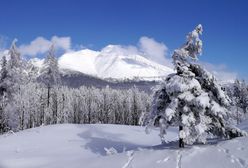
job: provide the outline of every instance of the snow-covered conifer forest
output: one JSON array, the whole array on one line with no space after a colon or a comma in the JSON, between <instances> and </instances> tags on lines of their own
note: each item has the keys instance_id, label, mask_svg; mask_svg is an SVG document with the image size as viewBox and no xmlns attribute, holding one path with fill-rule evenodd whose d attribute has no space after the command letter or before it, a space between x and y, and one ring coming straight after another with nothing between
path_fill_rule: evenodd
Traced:
<instances>
[{"instance_id":1,"label":"snow-covered conifer forest","mask_svg":"<svg viewBox=\"0 0 248 168\"><path fill-rule=\"evenodd\" d=\"M161 80L151 80L146 84L142 78L128 79L126 83L120 80L92 78L103 83L102 85L86 84L87 81L79 81L83 84L79 86L72 85L75 80L70 81L70 77L65 81L64 76L68 71L61 70L56 54L55 48L52 44L41 66L36 66L31 59L25 59L20 53L14 39L8 51L1 56L0 87L0 168L36 168L47 167L51 168L72 167L118 167L127 168L150 167L174 167L178 168L187 167L193 168L204 167L223 167L227 168L236 167L244 168L248 166L247 132L248 128L247 116L248 106L248 86L244 80L237 79L234 83L220 83L216 77L205 69L198 61L204 47L201 38L203 31L202 25L198 25L195 29L187 35L185 44L175 50L172 55L174 71ZM149 63L153 67L158 64ZM98 66L104 64L98 62ZM136 62L140 59L135 57ZM134 61L130 58L129 62Z\"/></svg>"}]
</instances>

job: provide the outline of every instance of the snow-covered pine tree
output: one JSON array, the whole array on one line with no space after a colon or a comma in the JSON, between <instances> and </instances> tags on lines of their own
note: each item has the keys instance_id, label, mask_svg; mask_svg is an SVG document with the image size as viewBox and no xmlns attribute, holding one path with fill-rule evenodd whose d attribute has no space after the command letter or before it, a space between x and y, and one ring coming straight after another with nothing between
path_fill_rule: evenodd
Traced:
<instances>
[{"instance_id":1,"label":"snow-covered pine tree","mask_svg":"<svg viewBox=\"0 0 248 168\"><path fill-rule=\"evenodd\" d=\"M131 116L132 110L132 103L130 103L134 101L130 100L133 98L129 96L132 95L132 90L130 89L128 90L125 92L124 93L122 105L123 105L123 124L127 125L131 124L132 120Z\"/></svg>"},{"instance_id":2,"label":"snow-covered pine tree","mask_svg":"<svg viewBox=\"0 0 248 168\"><path fill-rule=\"evenodd\" d=\"M7 113L8 120L8 124L9 128L13 129L17 129L18 122L18 118L19 114L17 114L15 100L14 96L18 90L19 90L21 85L24 84L25 79L26 75L25 66L25 62L21 57L21 55L18 50L16 46L16 44L17 40L15 38L12 43L8 53L8 55L4 56L2 60L2 65L3 67L1 71L1 79L0 84L1 96L5 95L4 99L5 101L4 105L5 103L4 110L6 115ZM6 61L6 57L10 58L8 59L10 60Z\"/></svg>"},{"instance_id":3,"label":"snow-covered pine tree","mask_svg":"<svg viewBox=\"0 0 248 168\"><path fill-rule=\"evenodd\" d=\"M46 57L44 61L43 66L40 73L41 75L41 79L44 84L49 88L60 83L60 77L59 72L58 61L55 55L55 50L54 45L51 45L51 46Z\"/></svg>"},{"instance_id":4,"label":"snow-covered pine tree","mask_svg":"<svg viewBox=\"0 0 248 168\"><path fill-rule=\"evenodd\" d=\"M21 56L16 46L17 39L13 40L13 41L8 53L9 60L7 62L6 60L6 56L3 56L2 61L2 65L1 76L0 87L1 92L5 92L10 96L17 90L24 80L25 74L24 68L25 68L24 62L21 58Z\"/></svg>"},{"instance_id":5,"label":"snow-covered pine tree","mask_svg":"<svg viewBox=\"0 0 248 168\"><path fill-rule=\"evenodd\" d=\"M236 128L229 125L228 119L230 112L227 108L229 105L230 100L218 84L214 76L208 72L199 65L194 62L202 52L202 42L199 37L202 33L203 29L201 25L198 25L193 31L188 34L186 43L180 48L175 50L173 56L172 56L176 71L176 73L168 76L164 82L164 85L155 93L151 112L147 120L149 125L155 125L160 127L160 135L163 142L166 129L170 126L179 126L179 147L184 147L184 144L192 144L197 141L205 143L206 139L209 134L222 137L229 138L245 135L245 133Z\"/></svg>"},{"instance_id":6,"label":"snow-covered pine tree","mask_svg":"<svg viewBox=\"0 0 248 168\"><path fill-rule=\"evenodd\" d=\"M7 90L7 86L8 87L6 82L7 74L8 76L7 66L7 62L5 54L2 58L1 63L0 78L0 96L2 97Z\"/></svg>"},{"instance_id":7,"label":"snow-covered pine tree","mask_svg":"<svg viewBox=\"0 0 248 168\"><path fill-rule=\"evenodd\" d=\"M101 110L100 112L101 114L99 119L101 123L109 123L111 116L110 118L111 114L111 103L112 105L111 98L112 90L108 87L110 86L106 86L106 87L102 89L102 94L101 92L102 97L101 102Z\"/></svg>"},{"instance_id":8,"label":"snow-covered pine tree","mask_svg":"<svg viewBox=\"0 0 248 168\"><path fill-rule=\"evenodd\" d=\"M43 67L41 70L40 75L41 81L46 85L47 89L47 108L48 112L50 110L52 111L52 115L47 118L50 121L46 121L49 123L53 123L53 124L57 123L57 103L58 105L57 98L57 87L60 82L60 76L59 72L58 61L55 55L55 48L53 44L52 44L45 59ZM50 92L53 91L53 93Z\"/></svg>"},{"instance_id":9,"label":"snow-covered pine tree","mask_svg":"<svg viewBox=\"0 0 248 168\"><path fill-rule=\"evenodd\" d=\"M137 125L139 124L139 120L142 113L142 101L140 95L141 97L141 95L137 87L135 86L131 89L132 91L132 103L131 107L132 113L131 117L132 119L132 125Z\"/></svg>"},{"instance_id":10,"label":"snow-covered pine tree","mask_svg":"<svg viewBox=\"0 0 248 168\"><path fill-rule=\"evenodd\" d=\"M7 78L7 61L5 56L3 56L1 62L0 79L0 134L4 132L8 129L7 119L6 110L5 112L6 102L6 98L7 84L5 79Z\"/></svg>"},{"instance_id":11,"label":"snow-covered pine tree","mask_svg":"<svg viewBox=\"0 0 248 168\"><path fill-rule=\"evenodd\" d=\"M26 63L27 75L27 83L34 82L34 83L37 82L38 72L39 74L39 68L34 65L31 61L29 61Z\"/></svg>"},{"instance_id":12,"label":"snow-covered pine tree","mask_svg":"<svg viewBox=\"0 0 248 168\"><path fill-rule=\"evenodd\" d=\"M235 104L237 107L237 123L239 123L241 119L241 116L239 116L239 112L238 108L241 108L243 110L243 114L246 114L247 113L248 103L248 89L246 84L245 81L242 81L236 80L233 86L233 100Z\"/></svg>"}]
</instances>

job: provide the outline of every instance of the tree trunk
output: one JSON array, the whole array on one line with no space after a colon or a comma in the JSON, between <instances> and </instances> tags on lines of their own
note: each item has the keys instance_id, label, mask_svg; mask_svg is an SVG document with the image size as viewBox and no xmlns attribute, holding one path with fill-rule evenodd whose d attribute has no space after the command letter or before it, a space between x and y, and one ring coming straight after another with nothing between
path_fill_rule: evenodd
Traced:
<instances>
[{"instance_id":1,"label":"tree trunk","mask_svg":"<svg viewBox=\"0 0 248 168\"><path fill-rule=\"evenodd\" d=\"M243 113L246 114L247 112L247 108L245 106L243 109Z\"/></svg>"},{"instance_id":2,"label":"tree trunk","mask_svg":"<svg viewBox=\"0 0 248 168\"><path fill-rule=\"evenodd\" d=\"M180 138L179 136L179 148L184 148L184 143L183 138ZM183 126L179 126L179 133L182 129L183 131Z\"/></svg>"},{"instance_id":3,"label":"tree trunk","mask_svg":"<svg viewBox=\"0 0 248 168\"><path fill-rule=\"evenodd\" d=\"M21 130L24 130L24 107L23 107L21 115Z\"/></svg>"},{"instance_id":4,"label":"tree trunk","mask_svg":"<svg viewBox=\"0 0 248 168\"><path fill-rule=\"evenodd\" d=\"M237 116L237 124L239 124L239 115L238 106L237 108L237 112L236 110Z\"/></svg>"},{"instance_id":5,"label":"tree trunk","mask_svg":"<svg viewBox=\"0 0 248 168\"><path fill-rule=\"evenodd\" d=\"M184 148L184 143L183 138L180 138L180 130L181 132L183 130L183 126L179 125L179 148ZM181 122L182 120L182 112L179 112L179 116Z\"/></svg>"},{"instance_id":6,"label":"tree trunk","mask_svg":"<svg viewBox=\"0 0 248 168\"><path fill-rule=\"evenodd\" d=\"M53 124L57 124L58 116L58 106L57 99L57 95L56 94L58 93L54 93L52 97L53 101L53 106L52 104L53 109L52 107L53 115Z\"/></svg>"},{"instance_id":7,"label":"tree trunk","mask_svg":"<svg viewBox=\"0 0 248 168\"><path fill-rule=\"evenodd\" d=\"M47 99L47 107L49 107L50 103L50 86L48 86Z\"/></svg>"}]
</instances>

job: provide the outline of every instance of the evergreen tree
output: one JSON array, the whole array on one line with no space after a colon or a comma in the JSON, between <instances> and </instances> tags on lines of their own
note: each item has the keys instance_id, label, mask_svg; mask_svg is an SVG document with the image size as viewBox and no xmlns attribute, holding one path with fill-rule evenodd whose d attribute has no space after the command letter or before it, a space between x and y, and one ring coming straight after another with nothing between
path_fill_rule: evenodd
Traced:
<instances>
[{"instance_id":1,"label":"evergreen tree","mask_svg":"<svg viewBox=\"0 0 248 168\"><path fill-rule=\"evenodd\" d=\"M8 131L9 127L8 126L8 117L6 113L6 109L5 111L7 100L5 94L3 94L0 98L0 134L4 133L4 132Z\"/></svg>"},{"instance_id":2,"label":"evergreen tree","mask_svg":"<svg viewBox=\"0 0 248 168\"><path fill-rule=\"evenodd\" d=\"M55 50L54 45L51 45L51 46L46 57L44 61L43 66L40 73L41 73L41 79L44 84L49 88L50 88L55 85L58 85L60 82L60 77L59 72L58 61L55 55Z\"/></svg>"},{"instance_id":3,"label":"evergreen tree","mask_svg":"<svg viewBox=\"0 0 248 168\"><path fill-rule=\"evenodd\" d=\"M166 129L170 126L179 126L179 147L184 147L184 144L192 144L197 141L205 143L206 139L209 134L227 138L230 138L244 135L245 133L236 128L230 126L228 120L231 112L226 108L229 106L230 100L218 84L214 76L208 72L199 65L195 63L202 51L202 42L199 37L202 33L203 30L201 25L198 25L193 31L188 34L186 43L180 48L175 50L173 56L172 56L176 71L176 73L168 76L165 81L163 86L155 93L153 103L151 114L149 116L149 125L155 125L160 126L160 135L163 142Z\"/></svg>"},{"instance_id":4,"label":"evergreen tree","mask_svg":"<svg viewBox=\"0 0 248 168\"><path fill-rule=\"evenodd\" d=\"M17 49L16 44L17 40L15 38L12 43L7 56L10 60L6 61L6 57L5 55L2 59L1 82L0 80L0 95L3 96L4 94L4 103L0 103L5 105L1 107L4 112L7 116L8 126L11 129L17 129L18 124L17 123L18 117L19 115L17 111L17 107L15 103L15 99L14 97L16 93L20 90L21 85L23 85L25 81L26 74L25 67L25 61L23 60L22 59L20 54Z\"/></svg>"},{"instance_id":5,"label":"evergreen tree","mask_svg":"<svg viewBox=\"0 0 248 168\"><path fill-rule=\"evenodd\" d=\"M56 122L57 124L57 117L58 113L57 104L58 104L57 99L57 87L59 83L60 85L60 76L59 72L58 61L55 55L55 50L54 45L51 45L46 58L45 59L43 67L41 70L41 75L40 75L42 82L46 85L47 89L47 108L45 109L49 115L48 117L47 115L47 120L46 122L55 124ZM50 114L50 110L51 112L53 114Z\"/></svg>"},{"instance_id":6,"label":"evergreen tree","mask_svg":"<svg viewBox=\"0 0 248 168\"><path fill-rule=\"evenodd\" d=\"M138 125L140 117L142 112L141 107L142 109L142 105L141 96L140 98L139 89L138 91L137 87L133 87L132 90L132 104L131 108L132 112L132 125Z\"/></svg>"},{"instance_id":7,"label":"evergreen tree","mask_svg":"<svg viewBox=\"0 0 248 168\"><path fill-rule=\"evenodd\" d=\"M233 100L236 106L237 106L237 123L239 123L241 119L241 116L239 116L239 111L238 109L240 108L242 109L244 114L248 113L247 112L248 102L248 91L247 86L245 82L246 81L242 81L236 80L233 87Z\"/></svg>"},{"instance_id":8,"label":"evergreen tree","mask_svg":"<svg viewBox=\"0 0 248 168\"><path fill-rule=\"evenodd\" d=\"M58 85L60 81L60 77L59 72L58 63L57 59L55 55L55 50L54 45L51 45L50 49L49 50L46 58L45 59L44 64L42 68L40 74L41 72L41 78L42 82L46 85L48 91L47 94L47 106L49 106L50 102L50 92L52 87Z\"/></svg>"},{"instance_id":9,"label":"evergreen tree","mask_svg":"<svg viewBox=\"0 0 248 168\"><path fill-rule=\"evenodd\" d=\"M1 63L0 78L0 96L2 97L7 90L7 80L6 80L8 76L7 66L7 62L5 54L2 58Z\"/></svg>"},{"instance_id":10,"label":"evergreen tree","mask_svg":"<svg viewBox=\"0 0 248 168\"><path fill-rule=\"evenodd\" d=\"M20 54L16 46L16 40L17 42L16 38L12 43L12 44L9 50L8 55L9 59L7 63L6 58L6 56L3 56L1 65L2 65L1 73L1 77L0 86L1 94L3 94L3 92L6 92L9 99L13 93L17 90L18 90L20 85L26 80L24 80L25 74L25 67L24 62L21 58Z\"/></svg>"}]
</instances>

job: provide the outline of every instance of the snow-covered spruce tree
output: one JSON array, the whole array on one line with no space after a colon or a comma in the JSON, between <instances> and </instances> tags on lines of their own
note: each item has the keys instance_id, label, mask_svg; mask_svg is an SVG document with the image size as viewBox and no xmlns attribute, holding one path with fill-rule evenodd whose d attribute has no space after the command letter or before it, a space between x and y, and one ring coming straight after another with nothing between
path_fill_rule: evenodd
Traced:
<instances>
[{"instance_id":1,"label":"snow-covered spruce tree","mask_svg":"<svg viewBox=\"0 0 248 168\"><path fill-rule=\"evenodd\" d=\"M2 96L3 92L6 92L9 97L7 98L10 98L13 93L17 90L19 89L20 83L21 85L24 80L25 74L24 67L25 69L25 64L23 60L22 61L21 56L16 46L17 39L13 40L13 41L8 53L9 60L7 62L6 57L7 56L3 56L2 61L2 66L3 68L1 70L1 77L0 86L1 94Z\"/></svg>"},{"instance_id":2,"label":"snow-covered spruce tree","mask_svg":"<svg viewBox=\"0 0 248 168\"><path fill-rule=\"evenodd\" d=\"M4 55L1 60L1 64L0 77L0 134L6 131L7 131L8 127L7 118L6 110L5 110L7 103L6 105L7 99L6 95L7 87L8 87L6 82L7 74L8 76L7 67L7 63L6 56Z\"/></svg>"},{"instance_id":3,"label":"snow-covered spruce tree","mask_svg":"<svg viewBox=\"0 0 248 168\"><path fill-rule=\"evenodd\" d=\"M59 72L58 61L55 55L55 48L53 44L52 44L45 59L43 67L40 72L40 76L41 80L45 85L47 89L47 104L46 102L47 108L45 109L49 112L46 113L51 114L45 119L47 119L46 123L48 124L53 123L53 124L57 123L57 115L58 111L57 106L57 87L60 83L60 76ZM43 123L45 122L44 120Z\"/></svg>"},{"instance_id":4,"label":"snow-covered spruce tree","mask_svg":"<svg viewBox=\"0 0 248 168\"><path fill-rule=\"evenodd\" d=\"M233 86L233 93L232 97L235 104L237 108L237 112L236 110L237 116L237 122L238 124L241 120L241 116L239 116L239 112L238 108L241 108L243 110L243 114L246 114L247 113L248 101L248 89L246 84L245 81L242 81L236 80Z\"/></svg>"},{"instance_id":5,"label":"snow-covered spruce tree","mask_svg":"<svg viewBox=\"0 0 248 168\"><path fill-rule=\"evenodd\" d=\"M15 93L19 90L21 85L25 83L24 82L26 77L25 65L25 61L21 58L20 52L19 54L17 47L16 46L17 39L13 40L12 44L7 55L3 57L2 62L1 79L0 84L1 96L5 95L4 99L5 101L4 102L5 106L3 106L4 113L7 114L8 120L7 118L9 128L14 130L17 129L18 123L18 116L20 116L16 109L16 106L14 97ZM10 60L6 61L6 57L10 58L8 59Z\"/></svg>"},{"instance_id":6,"label":"snow-covered spruce tree","mask_svg":"<svg viewBox=\"0 0 248 168\"><path fill-rule=\"evenodd\" d=\"M8 74L7 67L7 63L6 56L4 55L1 60L1 64L0 77L0 96L2 97L7 90L7 86L6 79Z\"/></svg>"},{"instance_id":7,"label":"snow-covered spruce tree","mask_svg":"<svg viewBox=\"0 0 248 168\"><path fill-rule=\"evenodd\" d=\"M7 100L5 95L3 95L2 97L1 95L0 104L0 134L1 134L9 130L8 123L8 119L5 108L6 108L6 104Z\"/></svg>"},{"instance_id":8,"label":"snow-covered spruce tree","mask_svg":"<svg viewBox=\"0 0 248 168\"><path fill-rule=\"evenodd\" d=\"M6 96L5 96L7 88L5 81L5 79L7 76L7 61L5 56L3 56L1 62L0 79L0 134L6 131L8 127L7 122L7 117L5 109L6 105Z\"/></svg>"},{"instance_id":9,"label":"snow-covered spruce tree","mask_svg":"<svg viewBox=\"0 0 248 168\"><path fill-rule=\"evenodd\" d=\"M131 117L132 121L132 125L137 125L139 124L139 120L142 113L142 108L141 110L142 104L141 97L139 96L141 96L139 91L135 85L131 90L132 90L132 97L131 102L132 100L131 110L132 112Z\"/></svg>"},{"instance_id":10,"label":"snow-covered spruce tree","mask_svg":"<svg viewBox=\"0 0 248 168\"><path fill-rule=\"evenodd\" d=\"M198 25L193 31L188 34L186 43L180 48L175 50L173 56L172 56L176 71L176 73L168 76L164 82L164 85L155 93L151 112L147 120L149 125L160 126L160 135L163 142L166 129L170 126L179 126L179 147L184 147L184 144L193 144L195 141L205 143L206 139L209 134L226 138L231 138L247 134L230 125L229 124L228 120L230 112L227 108L229 105L230 100L218 84L213 75L208 72L199 65L194 63L198 56L202 51L202 42L199 37L202 33L203 30L201 25Z\"/></svg>"},{"instance_id":11,"label":"snow-covered spruce tree","mask_svg":"<svg viewBox=\"0 0 248 168\"><path fill-rule=\"evenodd\" d=\"M60 80L59 69L58 65L58 61L55 55L55 50L54 45L51 45L51 46L45 59L43 64L43 68L42 68L40 73L41 75L41 79L44 84L49 88L50 88L55 85L59 84ZM49 105L49 102L48 103Z\"/></svg>"}]
</instances>

